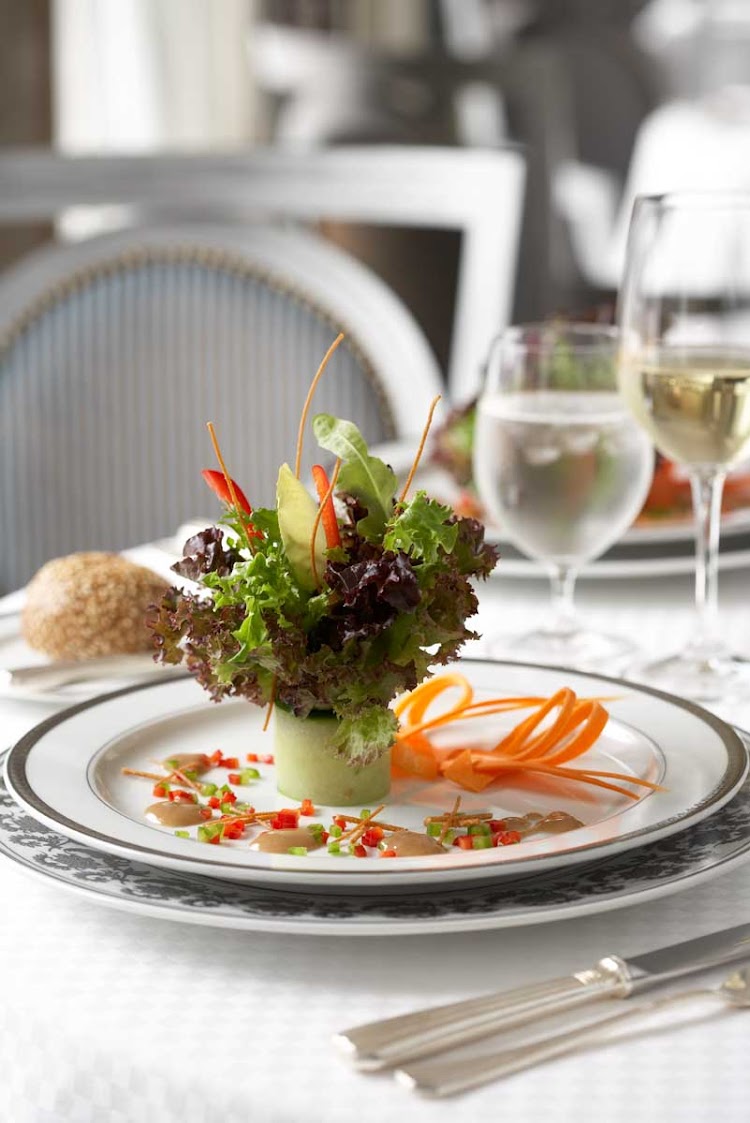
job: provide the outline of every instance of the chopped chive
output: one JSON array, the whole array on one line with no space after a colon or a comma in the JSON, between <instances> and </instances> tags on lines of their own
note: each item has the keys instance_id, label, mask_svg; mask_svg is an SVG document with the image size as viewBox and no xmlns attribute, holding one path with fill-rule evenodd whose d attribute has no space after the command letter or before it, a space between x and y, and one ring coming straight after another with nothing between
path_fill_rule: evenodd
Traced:
<instances>
[{"instance_id":1,"label":"chopped chive","mask_svg":"<svg viewBox=\"0 0 750 1123\"><path fill-rule=\"evenodd\" d=\"M176 837L183 838L189 838L190 836L188 830L175 830L174 833Z\"/></svg>"},{"instance_id":2,"label":"chopped chive","mask_svg":"<svg viewBox=\"0 0 750 1123\"><path fill-rule=\"evenodd\" d=\"M307 856L308 851L307 847L301 846L293 846L288 849L288 853L295 856Z\"/></svg>"}]
</instances>

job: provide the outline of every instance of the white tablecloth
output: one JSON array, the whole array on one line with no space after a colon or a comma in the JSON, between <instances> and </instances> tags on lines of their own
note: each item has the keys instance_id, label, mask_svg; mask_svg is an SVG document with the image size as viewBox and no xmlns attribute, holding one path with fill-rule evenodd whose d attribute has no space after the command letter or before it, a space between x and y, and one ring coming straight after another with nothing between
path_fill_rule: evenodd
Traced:
<instances>
[{"instance_id":1,"label":"white tablecloth","mask_svg":"<svg viewBox=\"0 0 750 1123\"><path fill-rule=\"evenodd\" d=\"M0 1120L4 1123L211 1123L301 1123L373 1123L406 1117L414 1121L543 1118L546 1123L599 1120L608 1123L746 1123L750 1116L750 1014L728 1013L664 1033L652 1034L554 1062L451 1101L420 1100L385 1077L356 1074L330 1045L332 1032L358 1022L572 971L608 953L633 953L750 919L750 865L700 887L653 903L579 920L506 931L391 939L284 937L185 926L109 911L30 879L6 862L0 864ZM636 583L590 581L581 585L579 600L593 624L632 634L653 653L680 645L690 628L690 580L642 580ZM487 633L527 626L545 607L544 583L497 580L484 589L480 624ZM747 642L749 574L737 572L723 576L724 623L728 637L738 645ZM49 712L49 707L0 702L6 741ZM750 726L750 697L726 715Z\"/></svg>"}]
</instances>

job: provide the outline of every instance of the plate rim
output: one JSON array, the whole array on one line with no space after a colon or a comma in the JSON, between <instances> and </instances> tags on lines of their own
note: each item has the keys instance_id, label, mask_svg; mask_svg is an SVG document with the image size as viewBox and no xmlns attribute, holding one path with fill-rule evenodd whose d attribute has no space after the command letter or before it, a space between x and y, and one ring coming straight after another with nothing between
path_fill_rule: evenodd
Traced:
<instances>
[{"instance_id":1,"label":"plate rim","mask_svg":"<svg viewBox=\"0 0 750 1123\"><path fill-rule=\"evenodd\" d=\"M448 869L390 870L381 877L335 871L247 867L243 865L168 852L134 842L118 840L66 817L39 797L27 780L25 764L33 748L48 732L80 713L130 694L187 681L193 676L187 673L176 675L167 682L153 681L139 683L87 700L49 716L25 734L8 752L4 761L5 782L12 797L40 822L92 847L159 867L217 878L224 876L238 882L268 885L334 883L349 888L391 884L424 884L440 879L445 885L508 877L523 870L544 872L555 868L546 854L508 860L500 864L482 864ZM588 843L565 853L565 862L574 865L604 857L614 848L619 854L679 832L720 810L740 788L750 768L745 742L730 724L694 702L640 683L570 668L506 660L468 658L456 662L457 667L467 663L496 668L504 666L569 674L608 683L660 699L689 712L714 729L723 743L728 757L724 776L705 797L682 814L665 819L656 829L640 828L612 840Z\"/></svg>"},{"instance_id":2,"label":"plate rim","mask_svg":"<svg viewBox=\"0 0 750 1123\"><path fill-rule=\"evenodd\" d=\"M690 890L733 871L750 860L750 836L740 842L743 848L693 872L684 868L677 876L642 889L606 894L601 900L555 903L533 915L527 915L529 906L519 906L520 913L504 917L498 913L440 918L430 915L398 921L395 917L369 918L358 923L347 918L321 918L277 916L271 918L248 915L231 917L221 915L209 909L197 915L190 905L165 905L138 897L117 896L96 883L65 880L46 867L35 866L29 859L11 852L0 837L0 856L13 863L25 877L69 893L82 899L117 911L205 927L218 927L230 930L268 932L298 936L368 937L426 935L445 935L512 928L576 919L640 905ZM738 727L732 727L741 735L746 751L750 755L750 734ZM185 877L171 871L170 876Z\"/></svg>"}]
</instances>

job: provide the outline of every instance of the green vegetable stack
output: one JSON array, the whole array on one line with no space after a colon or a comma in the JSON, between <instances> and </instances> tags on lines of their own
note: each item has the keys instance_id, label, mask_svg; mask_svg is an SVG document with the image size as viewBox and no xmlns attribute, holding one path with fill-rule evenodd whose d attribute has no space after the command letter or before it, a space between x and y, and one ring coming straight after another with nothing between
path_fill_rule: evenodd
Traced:
<instances>
[{"instance_id":1,"label":"green vegetable stack","mask_svg":"<svg viewBox=\"0 0 750 1123\"><path fill-rule=\"evenodd\" d=\"M149 616L160 659L166 663L184 663L215 701L238 695L262 706L277 706L277 759L279 787L285 794L326 803L359 802L387 791L388 755L398 724L389 704L397 694L412 689L429 674L430 666L455 660L464 641L474 637L465 622L478 608L471 578L488 576L497 561L496 550L484 542L484 529L476 520L460 518L421 491L408 500L405 488L398 500L395 474L382 460L372 456L355 424L322 413L314 418L313 429L320 446L338 459L331 483L320 466L313 469L319 503L286 464L279 470L276 509L251 509L241 490L227 474L207 470L203 476L226 503L223 529L212 527L189 539L174 570L204 587L195 593L171 589ZM294 744L294 759L286 766L280 758L280 732ZM378 777L368 785L368 772Z\"/></svg>"}]
</instances>

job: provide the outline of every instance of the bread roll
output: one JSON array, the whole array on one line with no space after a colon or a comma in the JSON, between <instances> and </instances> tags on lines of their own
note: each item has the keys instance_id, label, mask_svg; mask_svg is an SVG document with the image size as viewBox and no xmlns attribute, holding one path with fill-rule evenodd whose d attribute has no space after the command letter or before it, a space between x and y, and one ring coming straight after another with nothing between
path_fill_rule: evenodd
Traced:
<instances>
[{"instance_id":1,"label":"bread roll","mask_svg":"<svg viewBox=\"0 0 750 1123\"><path fill-rule=\"evenodd\" d=\"M151 649L151 634L145 625L144 616L149 605L159 600L168 586L158 575L116 554L95 552L74 554L49 561L34 575L27 588L27 598L21 619L22 636L30 646L54 659L79 660L110 654L133 653Z\"/></svg>"}]
</instances>

